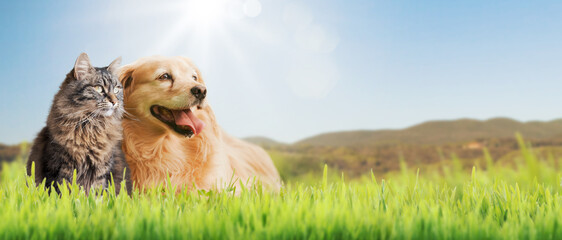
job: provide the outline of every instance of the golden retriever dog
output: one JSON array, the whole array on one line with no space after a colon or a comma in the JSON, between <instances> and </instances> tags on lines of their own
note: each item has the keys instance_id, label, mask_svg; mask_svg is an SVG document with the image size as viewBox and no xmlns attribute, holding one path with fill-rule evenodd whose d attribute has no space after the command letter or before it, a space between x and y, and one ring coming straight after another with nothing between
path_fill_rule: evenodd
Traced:
<instances>
[{"instance_id":1,"label":"golden retriever dog","mask_svg":"<svg viewBox=\"0 0 562 240\"><path fill-rule=\"evenodd\" d=\"M129 116L123 120L123 149L130 167L134 184L140 189L164 183L169 179L179 189L223 189L230 183L242 183L246 186L257 180L270 189L278 190L280 186L280 177L270 157L262 148L233 137L229 135L218 126L212 109L206 102L206 88L200 71L188 58L155 56L140 59L131 64L123 66L120 71L120 79L124 87L124 104Z\"/></svg>"}]
</instances>

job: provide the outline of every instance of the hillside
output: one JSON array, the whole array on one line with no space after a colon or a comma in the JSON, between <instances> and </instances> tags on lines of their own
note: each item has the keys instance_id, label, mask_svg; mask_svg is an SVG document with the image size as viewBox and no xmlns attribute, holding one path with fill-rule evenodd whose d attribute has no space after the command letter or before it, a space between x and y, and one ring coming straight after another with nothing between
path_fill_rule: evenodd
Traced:
<instances>
[{"instance_id":1,"label":"hillside","mask_svg":"<svg viewBox=\"0 0 562 240\"><path fill-rule=\"evenodd\" d=\"M327 133L307 138L294 144L297 145L326 146L362 146L383 145L400 143L409 144L434 144L457 143L481 139L498 138L512 138L516 132L520 133L528 140L533 140L553 138L562 136L562 119L545 122L536 121L526 122L520 122L512 119L504 118L494 118L485 121L465 119L446 121L432 121L419 124L405 129L395 130L376 130L354 131L339 132Z\"/></svg>"},{"instance_id":2,"label":"hillside","mask_svg":"<svg viewBox=\"0 0 562 240\"><path fill-rule=\"evenodd\" d=\"M274 146L285 145L285 144L266 137L254 136L256 137L249 137L243 138L243 140L262 146Z\"/></svg>"},{"instance_id":3,"label":"hillside","mask_svg":"<svg viewBox=\"0 0 562 240\"><path fill-rule=\"evenodd\" d=\"M517 153L521 143L515 139L515 132L521 133L526 143L530 143L537 151L546 156L551 155L555 160L562 156L562 120L557 120L545 122L534 121L530 122L521 122L505 118L495 118L484 121L465 119L449 121L432 121L399 130L356 131L328 133L308 138L293 144L281 143L266 137L249 137L244 140L263 146L269 152L277 167L283 179L300 178L320 174L319 170L326 164L337 172L343 172L351 178L360 176L367 170L373 170L377 175L399 170L401 161L412 167L438 166L455 157L461 159L461 165L470 168L483 158L483 148L487 149L487 153L495 160L506 159L512 159L512 155ZM0 145L0 161L13 160L19 152L19 146L10 146ZM25 155L20 158L25 160Z\"/></svg>"},{"instance_id":4,"label":"hillside","mask_svg":"<svg viewBox=\"0 0 562 240\"><path fill-rule=\"evenodd\" d=\"M0 143L0 162L7 161L11 161L21 152L20 147L19 145L5 145Z\"/></svg>"}]
</instances>

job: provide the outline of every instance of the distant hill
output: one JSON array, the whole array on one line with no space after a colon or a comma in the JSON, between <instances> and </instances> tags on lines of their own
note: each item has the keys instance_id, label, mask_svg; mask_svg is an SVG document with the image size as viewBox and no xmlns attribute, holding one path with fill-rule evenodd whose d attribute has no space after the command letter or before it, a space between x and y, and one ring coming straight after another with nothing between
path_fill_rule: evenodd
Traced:
<instances>
[{"instance_id":1,"label":"distant hill","mask_svg":"<svg viewBox=\"0 0 562 240\"><path fill-rule=\"evenodd\" d=\"M297 145L326 146L361 146L403 143L408 144L440 144L464 142L480 139L495 138L507 138L514 137L514 133L519 132L528 140L562 137L562 119L545 122L538 121L522 122L507 118L494 118L484 121L469 119L463 119L447 121L431 121L419 124L405 129L395 130L367 130L351 131L327 133L307 138L294 144Z\"/></svg>"},{"instance_id":2,"label":"distant hill","mask_svg":"<svg viewBox=\"0 0 562 240\"><path fill-rule=\"evenodd\" d=\"M252 137L250 137L242 138L246 141L253 143L257 145L264 146L274 146L287 145L283 143L282 143L266 137L256 136Z\"/></svg>"},{"instance_id":3,"label":"distant hill","mask_svg":"<svg viewBox=\"0 0 562 240\"><path fill-rule=\"evenodd\" d=\"M6 161L10 161L14 160L17 155L21 153L20 146L18 145L5 145L0 143L0 162Z\"/></svg>"}]
</instances>

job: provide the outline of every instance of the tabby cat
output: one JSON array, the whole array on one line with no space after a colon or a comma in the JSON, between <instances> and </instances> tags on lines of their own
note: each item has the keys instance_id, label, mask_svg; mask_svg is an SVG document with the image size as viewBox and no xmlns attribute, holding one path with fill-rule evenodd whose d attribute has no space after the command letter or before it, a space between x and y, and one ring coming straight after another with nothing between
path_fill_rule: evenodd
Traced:
<instances>
[{"instance_id":1,"label":"tabby cat","mask_svg":"<svg viewBox=\"0 0 562 240\"><path fill-rule=\"evenodd\" d=\"M129 193L131 188L130 176L123 176L123 170L127 165L121 149L122 130L121 121L124 112L122 86L116 75L117 70L121 61L120 57L113 61L109 66L100 68L92 67L88 55L83 52L77 59L73 69L67 75L58 92L55 96L47 120L47 126L40 131L33 144L27 166L27 174L31 175L32 162L35 162L35 180L38 185L45 179L50 191L51 184L59 194L60 192L58 184L71 182L75 169L77 182L88 194L90 189L99 187L106 188L112 174L115 183L120 183L125 177ZM119 184L115 188L119 190Z\"/></svg>"}]
</instances>

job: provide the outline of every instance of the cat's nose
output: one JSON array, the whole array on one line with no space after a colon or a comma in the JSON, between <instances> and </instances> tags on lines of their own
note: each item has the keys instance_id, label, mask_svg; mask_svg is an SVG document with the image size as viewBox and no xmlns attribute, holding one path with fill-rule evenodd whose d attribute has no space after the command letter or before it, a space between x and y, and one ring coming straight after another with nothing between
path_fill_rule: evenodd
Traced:
<instances>
[{"instance_id":1,"label":"cat's nose","mask_svg":"<svg viewBox=\"0 0 562 240\"><path fill-rule=\"evenodd\" d=\"M191 92L197 99L202 100L206 97L207 90L206 89L204 86L196 86L191 89Z\"/></svg>"},{"instance_id":2,"label":"cat's nose","mask_svg":"<svg viewBox=\"0 0 562 240\"><path fill-rule=\"evenodd\" d=\"M116 106L118 103L119 102L116 96L112 95L110 95L110 99L108 100L113 104L111 105Z\"/></svg>"}]
</instances>

